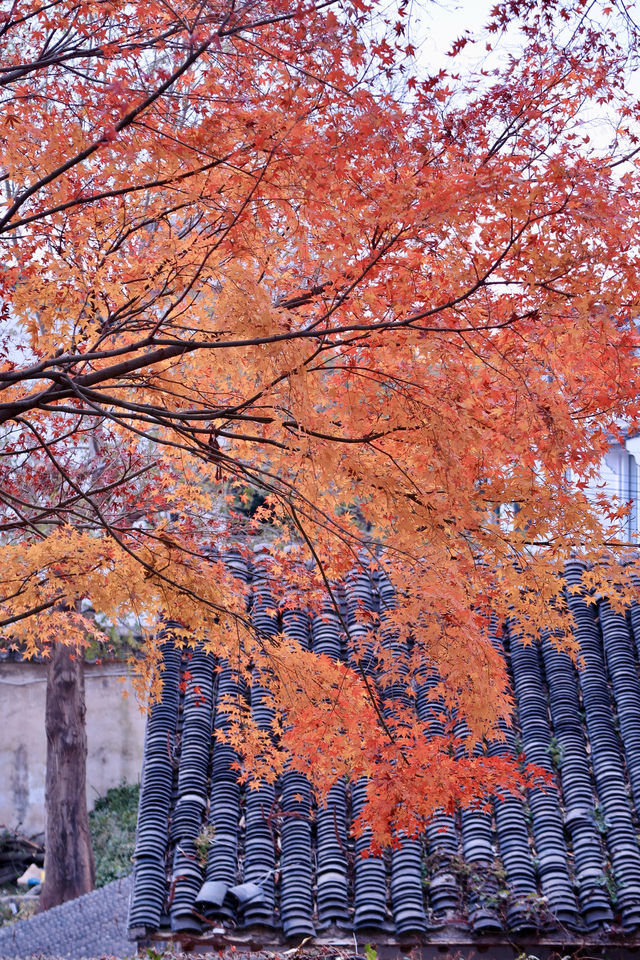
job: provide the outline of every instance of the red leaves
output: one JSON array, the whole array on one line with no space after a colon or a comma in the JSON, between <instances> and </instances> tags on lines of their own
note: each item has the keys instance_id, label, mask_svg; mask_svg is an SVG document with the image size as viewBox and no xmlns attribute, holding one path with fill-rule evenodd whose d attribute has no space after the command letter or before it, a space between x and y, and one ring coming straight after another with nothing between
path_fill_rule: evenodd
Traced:
<instances>
[{"instance_id":1,"label":"red leaves","mask_svg":"<svg viewBox=\"0 0 640 960\"><path fill-rule=\"evenodd\" d=\"M451 48L447 53L447 56L454 58L465 48L470 41L470 38L467 34L456 39L453 44Z\"/></svg>"},{"instance_id":2,"label":"red leaves","mask_svg":"<svg viewBox=\"0 0 640 960\"><path fill-rule=\"evenodd\" d=\"M605 545L618 551L621 508L597 510L587 494L612 432L624 416L638 416L638 339L629 320L639 312L635 251L639 196L630 121L616 125L626 164L591 154L580 106L602 100L629 117L638 111L626 94L610 34L577 36L571 56L556 47L552 27L576 10L569 2L540 8L528 0L498 5L492 15L497 29L521 15L525 38L520 56L465 82L441 72L423 80L406 32L406 8L371 40L366 2L341 10L277 0L259 15L251 4L224 23L210 4L201 18L185 23L163 5L82 4L51 63L40 56L48 31L68 26L70 5L60 0L42 10L26 0L25 18L8 26L2 157L8 191L0 221L8 252L0 272L3 441L0 476L3 575L0 624L26 643L30 654L57 632L82 646L89 627L60 609L88 599L110 622L133 617L145 633L147 675L156 671L151 629L159 609L248 677L256 662L273 687L274 729L256 730L241 703L229 706L233 743L247 752L246 778L279 763L272 737L277 734L301 769L315 769L321 788L340 772L372 778L371 815L389 833L401 791L414 798L416 823L429 812L419 793L428 777L432 803L455 804L473 796L476 776L509 788L513 771L450 758L460 745L449 729L430 753L419 725L395 705L386 721L382 697L358 671L290 649L280 638L251 633L243 586L217 561L218 551L233 544L246 561L256 540L269 550L275 605L293 610L300 596L317 614L327 593L364 554L366 575L386 574L402 598L384 623L413 652L395 657L374 639L377 613L359 612L352 648L363 661L371 644L389 682L437 669L437 696L467 721L469 744L491 734L512 709L500 660L485 637L490 618L519 615L532 638L542 625L570 634L558 580L565 555L579 551L596 560ZM448 53L456 58L474 38L465 31ZM380 71L394 81L382 91Z\"/></svg>"},{"instance_id":3,"label":"red leaves","mask_svg":"<svg viewBox=\"0 0 640 960\"><path fill-rule=\"evenodd\" d=\"M117 138L118 132L115 124L111 123L103 128L103 133L101 138L101 142L107 143L111 143Z\"/></svg>"}]
</instances>

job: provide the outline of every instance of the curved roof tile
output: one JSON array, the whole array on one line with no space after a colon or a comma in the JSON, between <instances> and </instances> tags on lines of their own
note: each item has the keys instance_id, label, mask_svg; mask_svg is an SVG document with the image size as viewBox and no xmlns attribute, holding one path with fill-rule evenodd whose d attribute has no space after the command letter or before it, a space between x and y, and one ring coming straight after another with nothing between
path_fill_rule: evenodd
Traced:
<instances>
[{"instance_id":1,"label":"curved roof tile","mask_svg":"<svg viewBox=\"0 0 640 960\"><path fill-rule=\"evenodd\" d=\"M579 671L547 636L540 644L524 646L514 625L506 625L504 645L518 707L515 727L503 740L487 745L490 756L520 751L551 774L550 788L529 790L527 798L495 798L492 810L466 810L459 816L437 816L419 840L408 840L386 857L359 857L367 838L350 840L349 827L364 803L366 782L333 785L326 807L315 810L310 784L301 774L287 769L277 782L246 791L237 782L235 751L215 735L230 723L219 703L225 695L243 693L243 683L228 666L198 648L186 655L169 638L180 625L166 624L162 700L151 709L147 727L129 927L135 938L163 929L194 935L212 929L259 928L263 942L314 936L339 929L421 939L447 922L464 923L473 935L521 932L547 923L597 936L616 922L624 933L640 928L640 852L637 827L640 797L640 665L638 660L639 608L632 608L628 621L602 599L597 606L568 593L584 663ZM338 618L330 607L311 620L304 612L287 609L276 615L268 581L259 563L251 570L236 554L228 560L236 575L251 585L251 618L261 631L272 634L282 630L306 648L345 660L349 658ZM375 612L395 605L390 584L362 573L346 581L342 614L356 633L359 603ZM427 695L435 680L426 676L415 697L418 716L438 727L445 708ZM269 691L252 684L249 702L254 719L267 730L272 716ZM580 567L567 567L568 584L579 583ZM210 839L203 860L201 846L203 825ZM364 669L374 670L373 656L363 653ZM392 648L399 641L389 631L382 640ZM401 685L387 694L403 697Z\"/></svg>"}]
</instances>

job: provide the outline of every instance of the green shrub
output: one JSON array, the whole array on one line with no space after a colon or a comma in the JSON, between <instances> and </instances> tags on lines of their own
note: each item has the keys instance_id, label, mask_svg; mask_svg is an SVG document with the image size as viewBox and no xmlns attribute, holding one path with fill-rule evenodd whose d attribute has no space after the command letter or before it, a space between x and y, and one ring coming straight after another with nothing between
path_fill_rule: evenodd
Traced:
<instances>
[{"instance_id":1,"label":"green shrub","mask_svg":"<svg viewBox=\"0 0 640 960\"><path fill-rule=\"evenodd\" d=\"M96 868L96 886L100 887L111 881L130 874L132 867L132 858L134 850L139 794L139 785L128 785L123 783L118 787L111 789L96 801L93 811L88 815Z\"/></svg>"}]
</instances>

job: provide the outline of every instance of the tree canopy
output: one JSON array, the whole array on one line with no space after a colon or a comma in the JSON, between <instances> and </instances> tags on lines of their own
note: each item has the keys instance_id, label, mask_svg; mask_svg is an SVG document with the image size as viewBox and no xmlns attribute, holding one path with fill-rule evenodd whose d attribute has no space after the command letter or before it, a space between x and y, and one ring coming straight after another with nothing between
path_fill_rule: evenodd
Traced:
<instances>
[{"instance_id":1,"label":"tree canopy","mask_svg":"<svg viewBox=\"0 0 640 960\"><path fill-rule=\"evenodd\" d=\"M495 735L512 710L493 626L511 617L528 638L548 629L571 650L570 618L563 595L562 565L572 552L608 567L593 566L587 586L616 583L623 600L629 557L616 526L625 506L594 502L585 492L608 445L638 415L638 105L630 85L638 33L630 5L510 1L492 9L479 67L469 72L460 53L475 39L464 33L451 51L451 70L434 69L415 56L408 5L390 11L368 0L181 0L177 3L112 0L15 0L0 14L2 111L1 295L0 626L31 655L56 639L81 647L94 626L82 613L83 599L112 619L133 611L148 631L146 669L157 661L152 619L160 614L271 689L279 737L322 792L336 776L368 776L374 785L367 814L380 841L415 826L437 808L516 781L518 765L460 751ZM381 578L396 593L376 619L363 610L350 665L332 663L252 627L240 587L223 563L225 551L254 549L280 603L321 609L322 599L354 567ZM411 684L426 672L458 726L428 740L410 707ZM285 758L238 704L234 738L257 777L277 768ZM517 37L517 53L498 52L505 29ZM378 663L378 685L366 673L371 657ZM304 671L307 696L292 696ZM240 508L260 494L249 519ZM408 797L403 820L395 800Z\"/></svg>"}]
</instances>

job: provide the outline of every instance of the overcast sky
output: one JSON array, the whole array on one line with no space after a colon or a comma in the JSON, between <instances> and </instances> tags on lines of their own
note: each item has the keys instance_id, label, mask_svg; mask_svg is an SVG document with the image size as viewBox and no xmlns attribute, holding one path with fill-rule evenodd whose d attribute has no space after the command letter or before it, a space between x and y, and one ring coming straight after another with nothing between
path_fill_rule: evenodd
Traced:
<instances>
[{"instance_id":1,"label":"overcast sky","mask_svg":"<svg viewBox=\"0 0 640 960\"><path fill-rule=\"evenodd\" d=\"M479 35L488 19L496 0L434 0L428 3L423 0L412 0L409 5L412 41L419 50L418 56L421 62L431 73L443 68L451 70L454 62L446 55L455 41L468 30L475 35ZM484 42L466 48L463 60L474 63L485 54Z\"/></svg>"}]
</instances>

